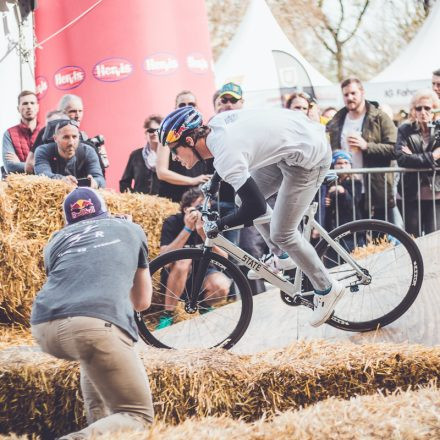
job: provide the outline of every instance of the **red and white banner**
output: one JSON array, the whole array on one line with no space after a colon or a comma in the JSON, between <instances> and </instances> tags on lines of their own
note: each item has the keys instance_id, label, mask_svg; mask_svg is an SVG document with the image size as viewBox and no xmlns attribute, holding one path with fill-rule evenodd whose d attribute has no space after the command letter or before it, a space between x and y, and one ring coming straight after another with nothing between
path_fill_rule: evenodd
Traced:
<instances>
[{"instance_id":1,"label":"red and white banner","mask_svg":"<svg viewBox=\"0 0 440 440\"><path fill-rule=\"evenodd\" d=\"M68 92L82 97L84 104L84 117L81 127L91 137L100 134L104 135L110 163L106 176L108 187L118 189L118 183L131 151L144 145L143 121L149 114L158 113L164 116L173 109L176 94L185 89L191 90L196 96L201 110L207 120L212 114L212 95L215 89L207 18L204 0L127 0L39 0L35 15L36 37L40 46L35 49L36 59L36 87L40 102L42 121L46 112L55 109L60 98Z\"/></svg>"}]
</instances>

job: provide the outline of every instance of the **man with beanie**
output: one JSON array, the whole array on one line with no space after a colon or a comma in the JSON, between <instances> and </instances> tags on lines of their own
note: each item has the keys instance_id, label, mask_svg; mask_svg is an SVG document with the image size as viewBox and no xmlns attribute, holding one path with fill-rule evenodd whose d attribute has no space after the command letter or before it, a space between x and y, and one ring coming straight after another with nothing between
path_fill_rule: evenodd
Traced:
<instances>
[{"instance_id":1,"label":"man with beanie","mask_svg":"<svg viewBox=\"0 0 440 440\"><path fill-rule=\"evenodd\" d=\"M44 249L44 262L47 275L47 280L34 301L31 317L32 332L43 351L58 358L80 362L81 388L89 426L82 430L62 437L62 439L80 439L126 429L144 431L153 420L153 409L151 393L147 376L135 347L138 336L133 310L142 311L151 305L152 285L148 265L148 254L147 239L141 227L127 220L110 216L103 198L91 188L83 187L75 189L66 196L63 205L66 226L54 234Z\"/></svg>"}]
</instances>

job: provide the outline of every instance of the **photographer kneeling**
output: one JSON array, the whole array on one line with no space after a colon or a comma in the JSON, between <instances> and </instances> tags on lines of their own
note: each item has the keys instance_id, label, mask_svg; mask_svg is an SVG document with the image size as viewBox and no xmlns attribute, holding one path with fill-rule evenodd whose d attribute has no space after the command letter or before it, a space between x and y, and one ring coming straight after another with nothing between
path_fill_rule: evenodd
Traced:
<instances>
[{"instance_id":1,"label":"photographer kneeling","mask_svg":"<svg viewBox=\"0 0 440 440\"><path fill-rule=\"evenodd\" d=\"M206 237L203 228L203 222L199 208L200 204L203 203L203 192L197 188L191 188L182 195L181 204L181 212L166 218L162 228L160 254L185 247L196 247L202 245ZM167 279L161 280L170 294L165 295L164 311L160 317L156 329L164 328L173 324L175 308L182 294L192 281L190 276L192 268L190 260L180 260L171 265ZM225 275L214 268L209 266L207 276L203 284L204 296L204 303L199 312L203 314L210 311L213 303L223 299L228 295L231 282ZM214 251L223 256L228 257L225 252L214 245Z\"/></svg>"},{"instance_id":2,"label":"photographer kneeling","mask_svg":"<svg viewBox=\"0 0 440 440\"><path fill-rule=\"evenodd\" d=\"M40 175L44 175L53 179L61 179L73 184L80 186L88 186L95 188L105 187L105 181L96 151L90 146L79 141L79 132L78 123L74 120L66 120L61 122L55 127L54 142L48 144L42 145L35 151L35 174Z\"/></svg>"},{"instance_id":3,"label":"photographer kneeling","mask_svg":"<svg viewBox=\"0 0 440 440\"><path fill-rule=\"evenodd\" d=\"M148 379L135 345L138 335L133 310L140 311L147 309L151 305L152 285L149 269L147 238L141 227L127 220L113 217L108 213L105 202L98 193L89 188L77 188L68 194L63 203L66 226L53 235L44 249L44 263L48 279L37 295L32 308L31 322L32 333L43 351L56 357L80 363L80 384L83 397L88 427L76 433L62 437L62 439L82 439L126 429L144 432L153 421L153 405Z\"/></svg>"}]
</instances>

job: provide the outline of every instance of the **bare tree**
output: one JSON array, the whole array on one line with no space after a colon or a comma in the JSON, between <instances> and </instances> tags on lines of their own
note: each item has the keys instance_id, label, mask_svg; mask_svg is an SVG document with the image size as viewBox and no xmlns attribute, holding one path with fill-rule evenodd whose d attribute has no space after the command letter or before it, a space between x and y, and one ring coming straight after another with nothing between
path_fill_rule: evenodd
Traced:
<instances>
[{"instance_id":1,"label":"bare tree","mask_svg":"<svg viewBox=\"0 0 440 440\"><path fill-rule=\"evenodd\" d=\"M266 0L281 27L294 46L299 49L305 58L330 79L339 81L347 75L354 74L363 80L368 80L385 67L398 55L400 50L413 38L429 13L436 0L270 0ZM214 58L216 59L230 41L243 17L250 0L206 0Z\"/></svg>"}]
</instances>

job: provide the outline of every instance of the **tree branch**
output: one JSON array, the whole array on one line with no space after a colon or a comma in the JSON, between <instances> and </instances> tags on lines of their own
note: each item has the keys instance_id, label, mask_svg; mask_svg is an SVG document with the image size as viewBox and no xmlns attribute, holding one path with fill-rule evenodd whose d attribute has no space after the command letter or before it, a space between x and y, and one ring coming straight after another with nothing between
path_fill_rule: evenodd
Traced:
<instances>
[{"instance_id":1,"label":"tree branch","mask_svg":"<svg viewBox=\"0 0 440 440\"><path fill-rule=\"evenodd\" d=\"M361 12L359 15L355 26L351 33L343 40L340 41L342 46L343 45L347 42L347 41L351 39L357 31L361 23L363 17L368 7L369 3L370 0L365 0L365 3Z\"/></svg>"}]
</instances>

